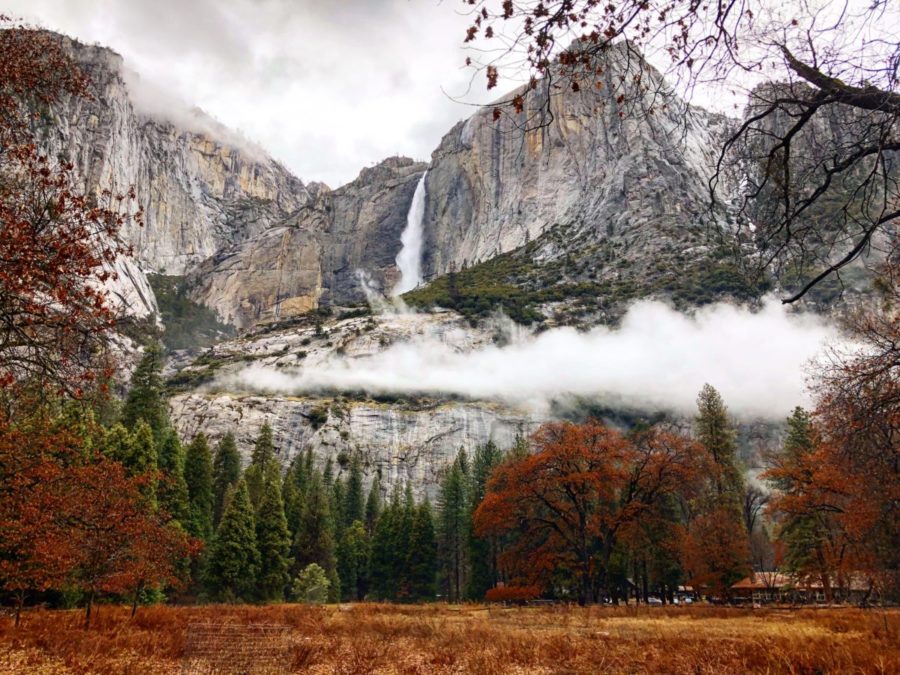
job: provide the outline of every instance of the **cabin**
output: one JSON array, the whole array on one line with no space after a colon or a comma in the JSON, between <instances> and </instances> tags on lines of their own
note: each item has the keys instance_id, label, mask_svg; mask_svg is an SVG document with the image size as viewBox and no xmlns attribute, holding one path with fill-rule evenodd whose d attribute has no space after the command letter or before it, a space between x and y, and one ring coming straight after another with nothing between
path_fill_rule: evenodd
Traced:
<instances>
[{"instance_id":1,"label":"cabin","mask_svg":"<svg viewBox=\"0 0 900 675\"><path fill-rule=\"evenodd\" d=\"M813 576L802 577L773 571L755 572L731 586L732 601L738 603L769 604L767 603L818 604L826 603L826 593L821 579ZM850 573L842 580L832 580L833 601L860 604L868 600L873 590L873 583L861 573Z\"/></svg>"}]
</instances>

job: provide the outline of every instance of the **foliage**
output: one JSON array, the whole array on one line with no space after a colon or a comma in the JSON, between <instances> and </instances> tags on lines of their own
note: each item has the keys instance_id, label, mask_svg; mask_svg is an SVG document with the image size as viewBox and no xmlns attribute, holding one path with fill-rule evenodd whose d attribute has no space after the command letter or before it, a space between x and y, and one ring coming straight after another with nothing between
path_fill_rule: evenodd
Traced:
<instances>
[{"instance_id":1,"label":"foliage","mask_svg":"<svg viewBox=\"0 0 900 675\"><path fill-rule=\"evenodd\" d=\"M498 561L508 579L515 585L535 585L550 589L560 572L567 572L575 581L573 591L581 604L594 601L600 591L607 597L615 597L611 562L620 538L640 520L652 516L661 498L690 488L697 480L704 466L704 450L681 436L654 428L632 440L594 421L578 425L570 423L547 423L533 437L537 453L503 462L491 478L485 498L475 512L474 525L478 535L502 537L513 534L513 540L506 543Z\"/></svg>"},{"instance_id":2,"label":"foliage","mask_svg":"<svg viewBox=\"0 0 900 675\"><path fill-rule=\"evenodd\" d=\"M281 481L277 466L270 465L267 474L262 498L256 520L256 540L261 562L257 578L258 596L261 600L278 601L283 599L284 590L289 580L291 538L284 511L281 489Z\"/></svg>"},{"instance_id":3,"label":"foliage","mask_svg":"<svg viewBox=\"0 0 900 675\"><path fill-rule=\"evenodd\" d=\"M228 432L222 438L217 446L216 454L213 463L213 497L214 501L213 516L214 526L218 526L225 504L225 497L229 488L237 483L241 474L241 461L233 432Z\"/></svg>"},{"instance_id":4,"label":"foliage","mask_svg":"<svg viewBox=\"0 0 900 675\"><path fill-rule=\"evenodd\" d=\"M256 591L256 577L260 567L260 555L257 545L253 508L250 503L246 483L242 480L233 488L221 521L210 546L206 570L206 585L215 596L225 599L251 599Z\"/></svg>"},{"instance_id":5,"label":"foliage","mask_svg":"<svg viewBox=\"0 0 900 675\"><path fill-rule=\"evenodd\" d=\"M125 224L140 223L141 213L133 209L134 191L116 195L106 189L87 196L78 189L73 165L66 158L53 158L38 151L36 134L46 110L70 97L76 99L89 97L86 78L60 44L48 33L29 31L0 17L5 29L0 32L0 178L0 320L5 335L0 348L0 387L8 388L17 383L38 380L78 397L89 389L104 388L113 368L108 342L115 328L118 308L111 304L105 284L118 276L114 266L119 256L128 252L118 234Z\"/></svg>"},{"instance_id":6,"label":"foliage","mask_svg":"<svg viewBox=\"0 0 900 675\"><path fill-rule=\"evenodd\" d=\"M311 563L301 570L295 579L292 586L292 593L293 599L299 602L311 604L322 604L328 601L329 596L330 580L324 569L315 563Z\"/></svg>"},{"instance_id":7,"label":"foliage","mask_svg":"<svg viewBox=\"0 0 900 675\"><path fill-rule=\"evenodd\" d=\"M186 452L184 476L188 492L189 506L189 517L186 528L191 535L208 542L212 537L213 529L213 509L212 462L206 436L201 432L196 435L189 445Z\"/></svg>"},{"instance_id":8,"label":"foliage","mask_svg":"<svg viewBox=\"0 0 900 675\"><path fill-rule=\"evenodd\" d=\"M167 351L202 348L210 346L216 342L236 334L232 326L222 323L215 311L192 300L184 283L183 277L159 274L148 274L148 280L153 290L165 329L163 339Z\"/></svg>"}]
</instances>

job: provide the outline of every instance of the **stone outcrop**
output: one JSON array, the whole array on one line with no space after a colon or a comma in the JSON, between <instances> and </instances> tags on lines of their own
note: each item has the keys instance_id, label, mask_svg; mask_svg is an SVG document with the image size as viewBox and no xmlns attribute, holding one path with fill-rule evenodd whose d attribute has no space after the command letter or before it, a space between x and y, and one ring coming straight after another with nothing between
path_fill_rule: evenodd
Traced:
<instances>
[{"instance_id":1,"label":"stone outcrop","mask_svg":"<svg viewBox=\"0 0 900 675\"><path fill-rule=\"evenodd\" d=\"M507 106L495 122L492 108L483 109L451 129L434 152L426 183L428 194L424 223L426 232L425 273L431 277L483 261L527 243L554 225L574 225L573 231L587 233L592 244L614 237L644 247L643 254L652 257L666 242L684 237L685 229L707 221L707 180L714 160L716 128L722 120L682 103L676 96L661 97L666 88L659 74L644 63L628 57L621 46L610 50L598 65L603 71L600 88L587 81L576 91L566 85L549 95L544 87L512 93L524 96L524 109L517 114ZM646 92L627 84L639 70ZM624 96L631 113L622 115L617 96ZM645 112L655 105L653 115Z\"/></svg>"},{"instance_id":2,"label":"stone outcrop","mask_svg":"<svg viewBox=\"0 0 900 675\"><path fill-rule=\"evenodd\" d=\"M191 273L189 283L194 299L215 309L224 320L240 328L299 315L324 304L342 304L362 301L365 297L358 276L362 271L376 287L390 289L398 278L395 262L412 194L425 165L406 158L395 157L363 170L355 181L333 191L323 187L310 188L311 201L282 223L212 256Z\"/></svg>"},{"instance_id":3,"label":"stone outcrop","mask_svg":"<svg viewBox=\"0 0 900 675\"><path fill-rule=\"evenodd\" d=\"M358 452L369 480L378 473L385 488L411 483L419 495L427 494L434 500L443 469L452 462L460 448L471 449L490 440L505 448L513 446L517 433L530 433L536 424L525 413L489 403L435 403L430 405L402 407L386 404L318 398L224 394L187 394L174 397L171 401L173 422L182 437L189 438L202 430L215 442L227 431L233 431L243 458L247 462L257 435L265 421L271 425L279 459L286 464L299 453L310 447L320 469L330 457L337 471L347 466L352 455Z\"/></svg>"},{"instance_id":4,"label":"stone outcrop","mask_svg":"<svg viewBox=\"0 0 900 675\"><path fill-rule=\"evenodd\" d=\"M234 432L243 460L248 461L258 432L266 421L272 426L279 457L284 464L309 447L320 466L331 457L337 467L344 466L355 452L361 456L370 479L377 471L386 487L411 483L418 492L434 496L442 472L462 446L470 451L491 439L504 449L512 446L517 434L528 435L543 418L540 414L489 401L450 401L437 397L407 397L402 395L303 391L267 395L265 384L244 371L251 365L269 372L289 374L308 367L326 369L340 360L365 358L383 351L388 345L426 339L442 343L460 352L476 349L495 343L507 327L503 324L471 328L463 318L452 312L421 314L390 312L384 314L331 320L318 325L310 320L285 329L271 330L217 344L197 359L184 355L173 360L169 368L170 383L186 390L170 398L171 418L183 439L202 431L215 441L229 431Z\"/></svg>"}]
</instances>

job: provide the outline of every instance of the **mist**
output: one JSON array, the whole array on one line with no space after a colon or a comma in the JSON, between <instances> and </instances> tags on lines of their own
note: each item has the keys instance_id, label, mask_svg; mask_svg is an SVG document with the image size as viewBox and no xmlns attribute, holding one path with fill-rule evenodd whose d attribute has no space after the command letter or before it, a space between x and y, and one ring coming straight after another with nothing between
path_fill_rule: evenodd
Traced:
<instances>
[{"instance_id":1,"label":"mist","mask_svg":"<svg viewBox=\"0 0 900 675\"><path fill-rule=\"evenodd\" d=\"M631 306L618 328L597 327L586 333L567 327L552 329L535 335L521 332L506 346L491 345L472 352L459 352L435 338L424 337L393 345L378 354L355 358L336 357L321 365L292 371L253 365L230 377L228 385L268 393L297 394L327 391L364 391L375 394L440 394L496 401L546 411L553 402L575 396L614 406L618 405L679 414L693 414L697 392L707 382L719 389L736 418L783 420L794 406L809 404L804 373L826 346L840 343L839 332L821 316L787 311L776 299L770 299L756 312L729 304L715 304L687 316L658 301L641 301Z\"/></svg>"}]
</instances>

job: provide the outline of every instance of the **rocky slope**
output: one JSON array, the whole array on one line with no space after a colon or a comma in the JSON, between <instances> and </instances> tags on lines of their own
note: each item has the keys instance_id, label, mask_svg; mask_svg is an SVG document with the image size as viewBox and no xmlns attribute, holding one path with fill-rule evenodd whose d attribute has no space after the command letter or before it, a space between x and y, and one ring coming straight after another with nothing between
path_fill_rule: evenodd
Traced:
<instances>
[{"instance_id":1,"label":"rocky slope","mask_svg":"<svg viewBox=\"0 0 900 675\"><path fill-rule=\"evenodd\" d=\"M420 339L436 340L463 352L495 342L504 330L502 324L473 329L456 313L417 314L388 312L384 314L336 318L322 322L304 319L291 326L220 343L196 359L184 353L170 365L170 385L177 391L170 401L173 422L185 439L203 430L214 442L230 431L235 433L241 455L248 459L259 430L266 421L272 426L279 457L285 463L309 447L321 466L329 458L341 469L355 452L361 455L366 473L371 477L378 473L386 487L411 482L419 494L435 495L441 472L461 448L471 449L490 440L505 448L512 446L517 434L528 435L542 419L542 415L490 401L452 401L440 398L371 395L364 392L308 391L271 395L265 393L272 370L288 375L303 367L326 367L338 360L363 358L381 351L389 345Z\"/></svg>"}]
</instances>

